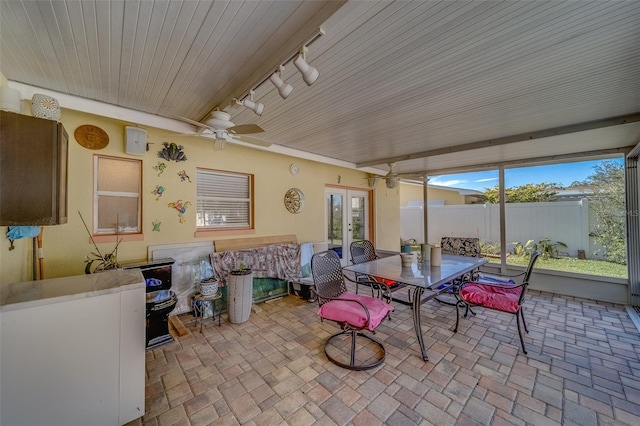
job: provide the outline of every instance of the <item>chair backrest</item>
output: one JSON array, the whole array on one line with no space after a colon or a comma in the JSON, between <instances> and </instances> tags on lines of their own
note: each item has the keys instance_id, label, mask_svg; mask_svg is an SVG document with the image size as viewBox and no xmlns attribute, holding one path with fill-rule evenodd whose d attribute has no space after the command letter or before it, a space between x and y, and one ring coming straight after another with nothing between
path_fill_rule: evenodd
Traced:
<instances>
[{"instance_id":1,"label":"chair backrest","mask_svg":"<svg viewBox=\"0 0 640 426\"><path fill-rule=\"evenodd\" d=\"M530 261L528 265L524 275L523 282L527 282L528 283L534 266L541 253L540 251L533 251L531 255Z\"/></svg>"},{"instance_id":2,"label":"chair backrest","mask_svg":"<svg viewBox=\"0 0 640 426\"><path fill-rule=\"evenodd\" d=\"M525 272L523 279L524 286L520 288L522 288L519 299L519 304L523 303L525 295L529 282L531 273L536 262L540 255L540 251L534 251L531 255L530 261Z\"/></svg>"},{"instance_id":3,"label":"chair backrest","mask_svg":"<svg viewBox=\"0 0 640 426\"><path fill-rule=\"evenodd\" d=\"M457 255L473 257L480 257L480 243L479 238L467 237L441 237L441 248L442 254Z\"/></svg>"},{"instance_id":4,"label":"chair backrest","mask_svg":"<svg viewBox=\"0 0 640 426\"><path fill-rule=\"evenodd\" d=\"M350 244L350 249L351 259L354 264L362 263L374 260L378 258L375 249L373 245L370 241L366 240L360 241L355 241Z\"/></svg>"},{"instance_id":5,"label":"chair backrest","mask_svg":"<svg viewBox=\"0 0 640 426\"><path fill-rule=\"evenodd\" d=\"M337 297L347 291L341 264L340 259L336 252L332 250L326 251L314 254L311 260L311 270L317 293L330 297ZM318 296L318 301L320 306L327 301Z\"/></svg>"}]
</instances>

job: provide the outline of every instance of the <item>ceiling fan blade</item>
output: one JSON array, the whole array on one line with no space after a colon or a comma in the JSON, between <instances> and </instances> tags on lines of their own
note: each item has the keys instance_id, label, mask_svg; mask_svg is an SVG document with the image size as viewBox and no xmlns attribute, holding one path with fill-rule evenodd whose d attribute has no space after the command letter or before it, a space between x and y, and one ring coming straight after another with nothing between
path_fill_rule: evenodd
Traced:
<instances>
[{"instance_id":1,"label":"ceiling fan blade","mask_svg":"<svg viewBox=\"0 0 640 426\"><path fill-rule=\"evenodd\" d=\"M234 135L233 138L239 141L264 147L268 147L272 145L272 143L261 139L249 136L238 135Z\"/></svg>"},{"instance_id":2,"label":"ceiling fan blade","mask_svg":"<svg viewBox=\"0 0 640 426\"><path fill-rule=\"evenodd\" d=\"M241 125L236 125L227 129L227 130L231 132L239 135L244 134L248 134L261 133L265 131L259 125L255 124L239 124Z\"/></svg>"}]
</instances>

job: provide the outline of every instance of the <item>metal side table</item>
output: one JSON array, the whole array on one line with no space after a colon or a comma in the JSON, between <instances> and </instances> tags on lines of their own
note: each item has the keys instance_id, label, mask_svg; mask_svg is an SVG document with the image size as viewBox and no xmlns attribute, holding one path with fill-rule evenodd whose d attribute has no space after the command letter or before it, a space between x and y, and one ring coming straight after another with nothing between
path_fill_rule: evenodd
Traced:
<instances>
[{"instance_id":1,"label":"metal side table","mask_svg":"<svg viewBox=\"0 0 640 426\"><path fill-rule=\"evenodd\" d=\"M213 295L209 296L205 296L199 293L194 296L193 303L193 308L196 318L196 328L198 323L198 318L200 318L200 331L202 334L203 322L206 312L206 307L211 304L212 312L212 319L215 323L216 309L216 301L220 301L220 306L218 312L218 325L221 326L222 295L220 290Z\"/></svg>"}]
</instances>

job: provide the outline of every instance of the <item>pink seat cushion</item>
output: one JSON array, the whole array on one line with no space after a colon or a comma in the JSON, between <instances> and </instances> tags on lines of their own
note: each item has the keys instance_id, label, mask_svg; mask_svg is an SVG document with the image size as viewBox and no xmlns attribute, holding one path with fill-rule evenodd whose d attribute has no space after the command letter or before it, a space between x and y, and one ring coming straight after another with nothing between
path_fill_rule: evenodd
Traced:
<instances>
[{"instance_id":1,"label":"pink seat cushion","mask_svg":"<svg viewBox=\"0 0 640 426\"><path fill-rule=\"evenodd\" d=\"M394 310L393 306L379 299L353 293L349 292L345 292L336 299L323 304L317 312L323 318L339 322L345 322L355 327L362 328L367 328L372 332L390 312ZM369 310L370 322L367 325L367 317L365 312L359 304L345 300L339 299L350 299L359 301Z\"/></svg>"},{"instance_id":2,"label":"pink seat cushion","mask_svg":"<svg viewBox=\"0 0 640 426\"><path fill-rule=\"evenodd\" d=\"M518 301L523 287L511 288L494 285L486 285L475 283L467 283L460 291L460 296L467 302L474 305L478 305L505 312L516 313L520 307Z\"/></svg>"},{"instance_id":3,"label":"pink seat cushion","mask_svg":"<svg viewBox=\"0 0 640 426\"><path fill-rule=\"evenodd\" d=\"M376 282L384 284L389 287L392 287L398 284L398 282L393 280L377 277L373 277L373 278Z\"/></svg>"}]
</instances>

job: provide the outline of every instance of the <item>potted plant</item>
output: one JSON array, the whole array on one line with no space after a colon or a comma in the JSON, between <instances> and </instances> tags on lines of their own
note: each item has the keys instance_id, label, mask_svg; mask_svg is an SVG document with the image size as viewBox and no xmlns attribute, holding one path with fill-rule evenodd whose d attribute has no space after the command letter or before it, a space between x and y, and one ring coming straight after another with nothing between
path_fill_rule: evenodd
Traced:
<instances>
[{"instance_id":1,"label":"potted plant","mask_svg":"<svg viewBox=\"0 0 640 426\"><path fill-rule=\"evenodd\" d=\"M251 268L247 268L245 264L241 263L238 267L230 271L227 280L227 293L229 321L232 323L243 323L249 319L252 304L253 282L253 274Z\"/></svg>"}]
</instances>

